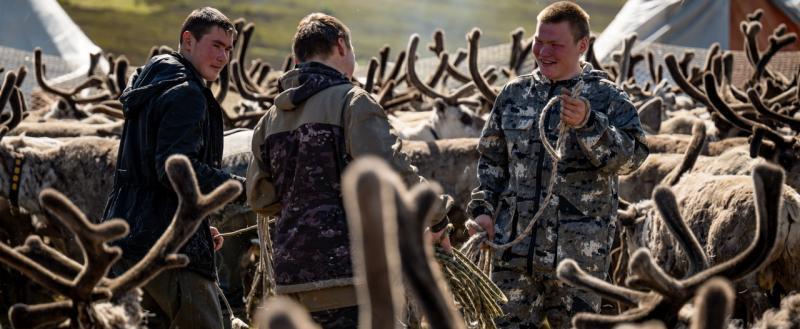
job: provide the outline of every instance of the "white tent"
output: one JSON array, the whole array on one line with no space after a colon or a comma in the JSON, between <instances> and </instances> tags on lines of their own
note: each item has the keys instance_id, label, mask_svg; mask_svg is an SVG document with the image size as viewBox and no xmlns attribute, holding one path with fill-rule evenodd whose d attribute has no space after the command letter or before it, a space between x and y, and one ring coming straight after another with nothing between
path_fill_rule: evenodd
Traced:
<instances>
[{"instance_id":1,"label":"white tent","mask_svg":"<svg viewBox=\"0 0 800 329\"><path fill-rule=\"evenodd\" d=\"M722 49L741 50L744 43L739 28L739 22L743 20L747 14L758 8L764 9L764 15L761 21L764 27L759 38L759 45L766 45L769 33L780 24L786 24L789 32L798 32L800 28L800 0L628 0L614 19L597 39L594 45L594 50L598 59L603 61L615 50L620 49L622 42L627 35L634 32L638 35L637 47L644 47L651 43L659 43L686 47L705 48L718 41ZM797 50L796 45L783 50Z\"/></svg>"},{"instance_id":2,"label":"white tent","mask_svg":"<svg viewBox=\"0 0 800 329\"><path fill-rule=\"evenodd\" d=\"M99 47L92 42L71 19L56 0L0 0L0 47L2 51L0 55L0 66L4 66L7 70L16 68L22 64L27 64L29 69L32 69L32 52L37 47L41 48L45 56L48 76L54 77L69 72L69 76L63 76L61 80L68 80L72 76L85 75L89 66L89 54L101 51ZM97 68L104 72L108 70L108 63L102 58Z\"/></svg>"}]
</instances>

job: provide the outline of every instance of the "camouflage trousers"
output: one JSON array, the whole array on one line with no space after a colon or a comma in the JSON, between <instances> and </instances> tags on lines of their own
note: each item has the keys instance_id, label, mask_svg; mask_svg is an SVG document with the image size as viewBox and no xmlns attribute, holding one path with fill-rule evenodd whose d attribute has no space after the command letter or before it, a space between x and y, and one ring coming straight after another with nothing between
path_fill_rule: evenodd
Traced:
<instances>
[{"instance_id":1,"label":"camouflage trousers","mask_svg":"<svg viewBox=\"0 0 800 329\"><path fill-rule=\"evenodd\" d=\"M599 312L601 299L598 295L580 290L560 282L553 274L529 276L524 271L517 271L506 269L500 270L496 269L492 276L493 281L498 285L508 298L508 302L503 307L504 316L495 320L498 328L533 329L544 328L545 318L551 329L570 328L572 316L579 312Z\"/></svg>"},{"instance_id":2,"label":"camouflage trousers","mask_svg":"<svg viewBox=\"0 0 800 329\"><path fill-rule=\"evenodd\" d=\"M528 236L520 243L505 252L497 252L494 260L495 268L491 278L507 296L510 301L503 306L504 316L495 320L499 328L544 328L545 318L551 328L571 328L571 317L580 312L599 313L602 297L593 293L582 291L558 280L555 272L556 264L567 257L575 260L587 273L601 279L606 279L610 260L608 256L613 240L614 225L608 225L601 221L589 220L562 220L559 224L558 233L553 232L549 233L544 229L538 229L533 233L535 248L529 248L532 239ZM558 240L558 254L552 252L556 244Z\"/></svg>"}]
</instances>

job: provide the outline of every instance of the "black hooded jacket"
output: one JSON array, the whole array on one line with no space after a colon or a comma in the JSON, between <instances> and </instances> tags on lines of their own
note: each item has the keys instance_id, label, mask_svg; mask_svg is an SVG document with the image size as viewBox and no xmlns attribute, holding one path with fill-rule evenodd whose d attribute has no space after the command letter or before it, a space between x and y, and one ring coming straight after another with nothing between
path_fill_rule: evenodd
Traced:
<instances>
[{"instance_id":1,"label":"black hooded jacket","mask_svg":"<svg viewBox=\"0 0 800 329\"><path fill-rule=\"evenodd\" d=\"M118 153L113 189L109 197L104 213L104 219L119 218L126 220L130 227L129 235L114 243L123 249L123 257L134 262L142 258L167 228L176 212L178 201L166 174L165 163L168 157L174 154L183 154L191 160L202 192L207 193L234 176L220 170L223 147L223 128L221 108L201 77L189 62L178 53L155 56L131 78L131 82L120 98L125 116L125 123ZM213 242L210 235L208 221L204 222L181 250L190 260L188 268L210 278L214 278Z\"/></svg>"}]
</instances>

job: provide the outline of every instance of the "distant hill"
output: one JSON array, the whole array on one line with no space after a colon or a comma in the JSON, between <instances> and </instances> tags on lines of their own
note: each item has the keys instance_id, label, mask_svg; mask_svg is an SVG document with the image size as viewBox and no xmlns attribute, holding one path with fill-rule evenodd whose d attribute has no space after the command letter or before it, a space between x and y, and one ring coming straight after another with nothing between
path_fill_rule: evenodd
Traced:
<instances>
[{"instance_id":1,"label":"distant hill","mask_svg":"<svg viewBox=\"0 0 800 329\"><path fill-rule=\"evenodd\" d=\"M339 17L351 28L358 61L363 65L386 44L392 46L392 57L406 47L410 34L419 33L424 43L429 42L431 33L438 28L443 28L446 33L447 50L451 51L466 47L465 35L475 25L483 30L482 45L500 44L510 41L509 33L517 27L524 27L528 38L535 28L535 16L542 8L553 1L509 0L492 1L482 0L379 0L373 1L353 0L210 0L200 3L216 7L233 19L243 17L254 23L256 27L248 58L259 57L277 67L290 51L292 35L300 18L311 12L325 12ZM177 46L180 25L187 14L201 4L188 0L59 0L66 11L91 39L106 51L116 54L125 54L135 64L143 63L152 45ZM624 0L578 1L592 16L591 23L593 31L602 31L623 4Z\"/></svg>"}]
</instances>

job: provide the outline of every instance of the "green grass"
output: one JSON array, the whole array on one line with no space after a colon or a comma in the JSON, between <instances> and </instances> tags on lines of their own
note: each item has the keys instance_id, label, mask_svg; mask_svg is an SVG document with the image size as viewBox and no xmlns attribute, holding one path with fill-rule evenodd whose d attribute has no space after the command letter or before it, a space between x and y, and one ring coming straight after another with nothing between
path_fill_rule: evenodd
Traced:
<instances>
[{"instance_id":1,"label":"green grass","mask_svg":"<svg viewBox=\"0 0 800 329\"><path fill-rule=\"evenodd\" d=\"M298 21L309 12L326 12L343 20L351 29L359 63L363 66L385 43L392 47L392 57L406 47L410 34L419 33L424 43L429 42L431 33L438 28L445 30L447 50L466 48L465 34L473 27L479 27L483 31L482 46L509 42L509 33L518 26L526 29L526 38L534 31L536 14L551 1L509 0L438 0L434 1L414 0L327 0L211 0L200 2L185 0L156 1L150 0L59 0L63 7L89 37L107 52L126 55L135 63L143 63L151 46L164 44L175 48L177 44L178 30L183 19L193 8L205 5L215 6L233 19L243 17L256 25L248 58L261 58L277 67L290 51L292 37ZM602 31L623 4L625 0L596 0L579 2L592 14L592 30Z\"/></svg>"}]
</instances>

